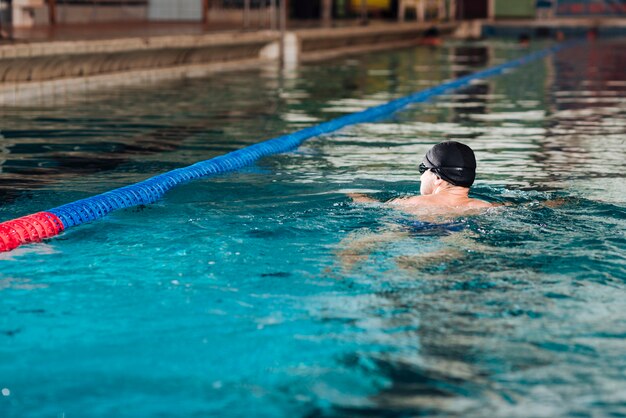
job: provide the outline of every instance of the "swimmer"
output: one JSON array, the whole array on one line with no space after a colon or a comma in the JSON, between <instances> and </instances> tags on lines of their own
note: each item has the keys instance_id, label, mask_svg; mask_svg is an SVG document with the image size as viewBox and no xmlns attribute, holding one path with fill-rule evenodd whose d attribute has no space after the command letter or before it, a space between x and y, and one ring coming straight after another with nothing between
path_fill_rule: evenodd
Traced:
<instances>
[{"instance_id":1,"label":"swimmer","mask_svg":"<svg viewBox=\"0 0 626 418\"><path fill-rule=\"evenodd\" d=\"M422 39L419 41L420 45L438 46L442 45L443 42L440 36L439 30L435 25L426 30L423 35Z\"/></svg>"},{"instance_id":2,"label":"swimmer","mask_svg":"<svg viewBox=\"0 0 626 418\"><path fill-rule=\"evenodd\" d=\"M528 47L530 44L530 38L528 34L524 33L523 33L518 36L518 44L523 47Z\"/></svg>"},{"instance_id":3,"label":"swimmer","mask_svg":"<svg viewBox=\"0 0 626 418\"><path fill-rule=\"evenodd\" d=\"M590 41L594 41L596 40L598 36L598 32L599 32L597 27L593 27L589 29L587 33L587 39Z\"/></svg>"},{"instance_id":4,"label":"swimmer","mask_svg":"<svg viewBox=\"0 0 626 418\"><path fill-rule=\"evenodd\" d=\"M444 215L459 215L483 210L495 206L490 203L477 199L469 197L470 188L474 182L476 174L476 160L473 150L467 145L454 141L445 141L434 146L428 151L419 167L419 171L421 175L420 195L416 196L393 199L384 203L405 212L417 214ZM381 203L381 202L359 193L348 194L355 203Z\"/></svg>"},{"instance_id":5,"label":"swimmer","mask_svg":"<svg viewBox=\"0 0 626 418\"><path fill-rule=\"evenodd\" d=\"M491 203L469 197L470 188L474 182L476 174L476 161L474 153L469 146L455 141L445 141L434 146L427 152L419 168L421 175L420 195L393 199L384 203L360 193L348 194L355 203L372 204L382 204L394 209L416 216L416 221L403 220L387 225L381 230L373 233L367 230L353 231L340 243L337 255L343 272L348 273L358 264L367 261L377 247L413 236L438 236L443 247L433 251L396 257L396 265L405 270L419 270L428 266L453 260L462 260L470 251L488 252L489 247L473 241L474 233L455 221L459 217L483 213L490 208L506 205L508 203ZM554 208L566 203L564 199L542 202L547 207Z\"/></svg>"},{"instance_id":6,"label":"swimmer","mask_svg":"<svg viewBox=\"0 0 626 418\"><path fill-rule=\"evenodd\" d=\"M556 32L556 40L559 42L561 42L565 40L565 36L564 32L559 30L559 31Z\"/></svg>"},{"instance_id":7,"label":"swimmer","mask_svg":"<svg viewBox=\"0 0 626 418\"><path fill-rule=\"evenodd\" d=\"M474 182L476 174L476 160L473 150L467 145L454 141L445 141L434 146L426 153L419 167L421 184L419 196L396 198L386 202L381 202L365 195L357 193L348 194L355 203L374 204L382 203L398 210L419 217L414 223L400 222L396 225L388 225L382 233L352 234L343 241L337 254L344 272L350 271L356 264L366 260L376 247L386 243L400 240L416 232L445 232L443 236L464 234L457 224L451 223L449 218L480 213L493 206L487 202L469 197L470 188ZM432 264L433 260L440 260L444 258L461 259L461 254L456 248L444 248L436 252L419 256L404 266L411 266ZM407 260L402 258L397 261Z\"/></svg>"}]
</instances>

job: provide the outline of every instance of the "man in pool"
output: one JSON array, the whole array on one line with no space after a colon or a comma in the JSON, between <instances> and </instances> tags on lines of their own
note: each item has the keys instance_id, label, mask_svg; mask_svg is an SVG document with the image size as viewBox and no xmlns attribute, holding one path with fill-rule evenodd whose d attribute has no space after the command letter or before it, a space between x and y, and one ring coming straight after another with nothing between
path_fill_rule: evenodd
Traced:
<instances>
[{"instance_id":1,"label":"man in pool","mask_svg":"<svg viewBox=\"0 0 626 418\"><path fill-rule=\"evenodd\" d=\"M450 218L479 213L495 205L468 196L476 174L476 160L473 150L467 145L454 141L445 141L434 146L426 153L419 167L421 184L419 196L396 198L384 203L404 212L417 216L420 220L416 225L418 230L439 225L446 229ZM382 244L399 240L407 236L409 232L405 227L390 226L382 231L372 234L353 234L344 241L343 248L337 253L344 271L350 270L355 264L368 258L373 249ZM397 258L398 266L414 269L425 264L463 257L463 252L457 248L467 246L467 239L461 234L452 234L447 240L448 247L416 256L403 256ZM354 193L349 195L355 203L382 203L362 194Z\"/></svg>"},{"instance_id":2,"label":"man in pool","mask_svg":"<svg viewBox=\"0 0 626 418\"><path fill-rule=\"evenodd\" d=\"M428 151L419 167L421 184L420 189L421 195L389 200L386 204L397 206L401 210L416 213L425 213L441 215L449 214L453 215L493 207L490 203L469 197L469 191L475 179L476 171L476 160L473 150L467 145L454 141L445 141L434 146ZM355 193L348 195L357 203L379 203L378 201L361 194Z\"/></svg>"}]
</instances>

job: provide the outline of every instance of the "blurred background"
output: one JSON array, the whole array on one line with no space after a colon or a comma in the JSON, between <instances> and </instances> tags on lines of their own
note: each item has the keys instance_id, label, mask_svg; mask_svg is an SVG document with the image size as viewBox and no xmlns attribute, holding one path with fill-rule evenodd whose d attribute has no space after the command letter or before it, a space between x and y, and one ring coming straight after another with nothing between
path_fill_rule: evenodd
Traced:
<instances>
[{"instance_id":1,"label":"blurred background","mask_svg":"<svg viewBox=\"0 0 626 418\"><path fill-rule=\"evenodd\" d=\"M88 31L107 30L107 26L124 24L127 31L139 27L169 27L169 31L201 30L269 29L279 27L278 9L284 8L286 16L295 27L363 23L365 19L431 21L477 19L546 19L564 17L621 17L626 13L626 1L622 0L283 0L38 0L0 0L0 23L5 39L14 34L20 37L35 37L67 25L82 26Z\"/></svg>"}]
</instances>

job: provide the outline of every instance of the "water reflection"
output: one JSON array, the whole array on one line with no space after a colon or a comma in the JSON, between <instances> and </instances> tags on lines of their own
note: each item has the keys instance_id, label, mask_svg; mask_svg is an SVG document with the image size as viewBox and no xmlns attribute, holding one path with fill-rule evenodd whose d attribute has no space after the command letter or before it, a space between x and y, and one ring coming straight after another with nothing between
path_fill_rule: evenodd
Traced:
<instances>
[{"instance_id":1,"label":"water reflection","mask_svg":"<svg viewBox=\"0 0 626 418\"><path fill-rule=\"evenodd\" d=\"M463 89L463 93L451 98L452 122L458 124L464 124L471 115L478 115L487 113L487 102L490 92L490 84L487 82L477 82ZM474 46L459 46L452 49L453 61L456 65L453 69L454 78L458 78L472 73L489 65L490 59L489 48L485 45L476 45ZM467 138L474 138L478 135L469 131ZM456 135L452 138L462 141L463 136Z\"/></svg>"},{"instance_id":2,"label":"water reflection","mask_svg":"<svg viewBox=\"0 0 626 418\"><path fill-rule=\"evenodd\" d=\"M606 41L575 50L567 50L549 59L553 74L550 80L552 94L548 95L549 105L552 113L547 119L548 129L536 158L543 167L552 184L572 184L597 198L612 201L621 201L622 166L626 153L624 142L626 127L626 73L623 69L623 64L626 60L626 53L619 42Z\"/></svg>"},{"instance_id":3,"label":"water reflection","mask_svg":"<svg viewBox=\"0 0 626 418\"><path fill-rule=\"evenodd\" d=\"M2 117L0 199L6 203L33 190L64 187L64 182L74 182L76 188L82 190L89 178L101 187L87 187L90 192L104 190L138 181L155 174L185 165L239 148L257 140L253 137L242 139L239 131L253 125L270 133L277 131L276 100L262 94L276 87L274 75L270 78L264 70L253 75L262 78L232 77L232 82L223 83L219 80L190 80L163 84L169 88L156 90L149 85L121 90L93 92L88 98L75 98L64 105L53 101L52 106L1 108ZM222 87L207 97L202 95L180 99L177 91L207 91L217 85ZM232 104L224 106L223 97L236 97ZM265 85L267 90L256 92L251 87ZM238 90L246 93L237 95Z\"/></svg>"}]
</instances>

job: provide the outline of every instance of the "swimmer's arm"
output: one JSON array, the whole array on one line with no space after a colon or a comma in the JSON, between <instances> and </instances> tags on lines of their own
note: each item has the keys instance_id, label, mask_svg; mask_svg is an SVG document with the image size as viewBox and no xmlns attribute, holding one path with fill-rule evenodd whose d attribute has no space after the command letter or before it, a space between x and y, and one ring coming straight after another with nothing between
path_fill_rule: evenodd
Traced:
<instances>
[{"instance_id":1,"label":"swimmer's arm","mask_svg":"<svg viewBox=\"0 0 626 418\"><path fill-rule=\"evenodd\" d=\"M415 203L415 198L417 197L413 196L415 197L406 198L402 198L402 197L398 198L394 198L389 200L383 203L390 205L401 206L406 205L410 205Z\"/></svg>"},{"instance_id":2,"label":"swimmer's arm","mask_svg":"<svg viewBox=\"0 0 626 418\"><path fill-rule=\"evenodd\" d=\"M569 202L568 201L568 200L564 198L556 198L558 199L549 200L542 202L543 205L549 208L557 208L564 205Z\"/></svg>"},{"instance_id":3,"label":"swimmer's arm","mask_svg":"<svg viewBox=\"0 0 626 418\"><path fill-rule=\"evenodd\" d=\"M374 204L397 205L405 205L409 204L409 198L396 198L386 201L380 201L363 194L359 193L349 193L348 195L355 203L370 204Z\"/></svg>"},{"instance_id":4,"label":"swimmer's arm","mask_svg":"<svg viewBox=\"0 0 626 418\"><path fill-rule=\"evenodd\" d=\"M557 198L557 199L542 201L544 202L531 202L531 204L539 204L549 208L557 208L562 206L569 202L569 200L564 198ZM491 203L491 207L497 208L498 207L505 207L516 206L516 204L512 202L499 202L497 203Z\"/></svg>"},{"instance_id":5,"label":"swimmer's arm","mask_svg":"<svg viewBox=\"0 0 626 418\"><path fill-rule=\"evenodd\" d=\"M380 204L383 203L366 195L359 193L349 193L346 195L352 199L354 203L367 204Z\"/></svg>"}]
</instances>

